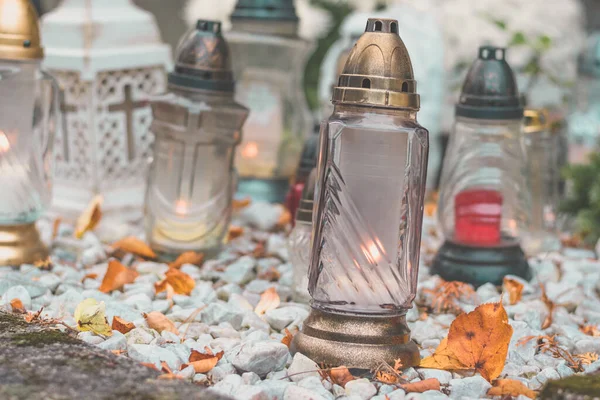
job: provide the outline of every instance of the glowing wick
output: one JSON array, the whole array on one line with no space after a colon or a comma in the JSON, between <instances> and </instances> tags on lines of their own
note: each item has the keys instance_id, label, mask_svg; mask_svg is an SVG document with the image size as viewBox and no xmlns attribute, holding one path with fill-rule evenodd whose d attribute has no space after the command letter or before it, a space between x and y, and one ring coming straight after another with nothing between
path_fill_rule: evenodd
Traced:
<instances>
[{"instance_id":1,"label":"glowing wick","mask_svg":"<svg viewBox=\"0 0 600 400\"><path fill-rule=\"evenodd\" d=\"M242 157L247 158L255 158L258 156L258 152L259 152L257 143L253 142L248 142L243 148L241 152Z\"/></svg>"},{"instance_id":2,"label":"glowing wick","mask_svg":"<svg viewBox=\"0 0 600 400\"><path fill-rule=\"evenodd\" d=\"M363 253L364 253L368 260L374 263L378 263L382 258L382 257L381 253L377 244L373 242L370 242L367 246L367 248L362 248Z\"/></svg>"},{"instance_id":3,"label":"glowing wick","mask_svg":"<svg viewBox=\"0 0 600 400\"><path fill-rule=\"evenodd\" d=\"M180 216L184 216L187 214L188 210L188 203L184 200L177 200L175 204L175 210L176 214Z\"/></svg>"},{"instance_id":4,"label":"glowing wick","mask_svg":"<svg viewBox=\"0 0 600 400\"><path fill-rule=\"evenodd\" d=\"M0 152L4 153L9 151L10 149L10 143L5 133L1 131L0 132Z\"/></svg>"}]
</instances>

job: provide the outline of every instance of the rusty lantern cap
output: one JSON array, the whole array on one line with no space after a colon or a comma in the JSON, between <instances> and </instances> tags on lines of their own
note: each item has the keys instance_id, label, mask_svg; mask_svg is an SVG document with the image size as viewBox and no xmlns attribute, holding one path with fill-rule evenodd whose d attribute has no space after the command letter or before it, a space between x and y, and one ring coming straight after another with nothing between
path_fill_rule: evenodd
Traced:
<instances>
[{"instance_id":1,"label":"rusty lantern cap","mask_svg":"<svg viewBox=\"0 0 600 400\"><path fill-rule=\"evenodd\" d=\"M32 3L28 0L0 0L0 59L21 61L34 60L38 60L44 58L44 52L41 44L37 13Z\"/></svg>"},{"instance_id":2,"label":"rusty lantern cap","mask_svg":"<svg viewBox=\"0 0 600 400\"><path fill-rule=\"evenodd\" d=\"M417 111L420 107L420 98L416 91L416 83L409 54L403 42L398 33L398 21L393 19L371 18L367 23L365 31L357 41L349 55L337 85L334 89L332 103L338 104L403 109Z\"/></svg>"}]
</instances>

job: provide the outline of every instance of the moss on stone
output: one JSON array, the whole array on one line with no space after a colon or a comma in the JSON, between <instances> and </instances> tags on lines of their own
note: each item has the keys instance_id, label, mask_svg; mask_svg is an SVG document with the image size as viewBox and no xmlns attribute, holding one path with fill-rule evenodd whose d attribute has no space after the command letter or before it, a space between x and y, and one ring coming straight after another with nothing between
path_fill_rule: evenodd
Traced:
<instances>
[{"instance_id":1,"label":"moss on stone","mask_svg":"<svg viewBox=\"0 0 600 400\"><path fill-rule=\"evenodd\" d=\"M560 380L548 382L541 393L540 397L543 399L546 398L561 398L556 396L557 393L564 392L582 395L596 396L600 395L600 375L575 375Z\"/></svg>"},{"instance_id":2,"label":"moss on stone","mask_svg":"<svg viewBox=\"0 0 600 400\"><path fill-rule=\"evenodd\" d=\"M20 333L12 336L11 340L14 345L20 347L26 346L39 347L58 343L69 344L76 344L80 342L75 339L59 331L45 330L47 331L39 331Z\"/></svg>"}]
</instances>

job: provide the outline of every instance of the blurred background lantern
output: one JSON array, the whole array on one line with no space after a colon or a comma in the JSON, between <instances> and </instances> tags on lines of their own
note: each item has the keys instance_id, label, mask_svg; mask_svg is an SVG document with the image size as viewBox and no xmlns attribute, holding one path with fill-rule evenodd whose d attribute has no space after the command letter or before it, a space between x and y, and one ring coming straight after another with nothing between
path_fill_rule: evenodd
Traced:
<instances>
[{"instance_id":1,"label":"blurred background lantern","mask_svg":"<svg viewBox=\"0 0 600 400\"><path fill-rule=\"evenodd\" d=\"M514 75L505 58L505 49L491 46L484 46L479 49L478 58L472 65L463 86L459 101L456 106L456 121L451 136L443 169L438 210L438 217L445 240L434 261L432 272L449 281L458 280L478 285L488 282L500 285L505 274L511 274L530 279L530 270L521 246L521 240L525 237L531 211L531 198L527 178L527 163L522 132L523 110Z\"/></svg>"},{"instance_id":2,"label":"blurred background lantern","mask_svg":"<svg viewBox=\"0 0 600 400\"><path fill-rule=\"evenodd\" d=\"M551 129L548 111L541 109L534 109L526 108L524 112L524 128L523 128L528 166L528 180L531 191L531 215L527 238L522 244L527 255L535 255L541 252L556 251L560 249L561 245L558 235L557 224L559 193L559 182L560 174L558 158L559 142L559 136L556 131Z\"/></svg>"},{"instance_id":3,"label":"blurred background lantern","mask_svg":"<svg viewBox=\"0 0 600 400\"><path fill-rule=\"evenodd\" d=\"M151 95L162 93L166 86L166 73L172 66L170 47L161 42L160 35L153 16L134 5L131 0L90 1L86 0L63 0L57 8L43 16L42 27L47 56L44 64L58 80L62 90L63 130L56 138L55 156L56 174L53 209L64 217L74 218L82 212L93 197L99 194L104 197L103 210L105 218L114 215L120 220L139 220L142 215L145 186L153 139L149 131L151 112L148 100Z\"/></svg>"},{"instance_id":4,"label":"blurred background lantern","mask_svg":"<svg viewBox=\"0 0 600 400\"><path fill-rule=\"evenodd\" d=\"M190 250L200 251L213 256L219 249L228 230L232 211L232 199L236 183L233 165L235 148L241 140L240 131L249 111L234 101L234 85L229 48L222 35L220 22L199 20L196 27L185 35L177 50L175 71L169 74L169 93L153 99L152 106L154 119L151 129L156 136L154 148L154 159L150 171L146 202L147 236L151 246L168 257Z\"/></svg>"},{"instance_id":5,"label":"blurred background lantern","mask_svg":"<svg viewBox=\"0 0 600 400\"><path fill-rule=\"evenodd\" d=\"M52 186L51 153L54 132L58 123L58 87L52 77L43 72L40 68L44 53L41 44L36 11L28 0L0 0L0 93L3 100L0 110L0 186L3 192L0 198L0 265L18 265L43 260L47 257L48 253L34 224L50 204Z\"/></svg>"},{"instance_id":6,"label":"blurred background lantern","mask_svg":"<svg viewBox=\"0 0 600 400\"><path fill-rule=\"evenodd\" d=\"M600 30L589 36L586 48L581 55L579 62L579 78L575 87L573 106L569 118L569 163L586 163L588 154L598 151L600 136Z\"/></svg>"},{"instance_id":7,"label":"blurred background lantern","mask_svg":"<svg viewBox=\"0 0 600 400\"><path fill-rule=\"evenodd\" d=\"M231 17L232 29L226 36L234 55L234 74L239 81L235 99L250 108L250 116L244 127L243 140L238 150L236 165L240 178L238 193L242 196L249 196L256 200L275 202L283 202L298 162L304 141L312 129L314 124L306 102L302 85L304 68L312 47L310 43L298 37L298 18L296 14L293 0L239 0Z\"/></svg>"},{"instance_id":8,"label":"blurred background lantern","mask_svg":"<svg viewBox=\"0 0 600 400\"><path fill-rule=\"evenodd\" d=\"M399 357L404 367L418 364L419 354L416 344L410 340L405 315L415 296L416 290L427 166L428 132L417 123L416 114L419 109L419 97L408 52L398 33L398 20L368 19L366 30L352 50L333 95L334 112L322 129L315 203L316 201L309 280L312 310L301 331L295 336L291 349L306 355L318 363L372 369L383 360L392 364Z\"/></svg>"},{"instance_id":9,"label":"blurred background lantern","mask_svg":"<svg viewBox=\"0 0 600 400\"><path fill-rule=\"evenodd\" d=\"M295 215L295 225L288 238L287 246L293 268L293 296L295 301L306 303L310 302L310 296L308 292L308 270L310 262L310 249L312 229L312 222L315 190L316 174L317 170L313 168L304 186L301 199Z\"/></svg>"}]
</instances>

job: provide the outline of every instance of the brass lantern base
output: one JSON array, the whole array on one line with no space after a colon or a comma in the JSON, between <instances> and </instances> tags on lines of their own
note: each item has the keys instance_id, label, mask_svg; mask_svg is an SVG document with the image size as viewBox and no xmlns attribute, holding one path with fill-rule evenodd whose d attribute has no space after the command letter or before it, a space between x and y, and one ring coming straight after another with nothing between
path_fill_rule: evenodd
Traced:
<instances>
[{"instance_id":1,"label":"brass lantern base","mask_svg":"<svg viewBox=\"0 0 600 400\"><path fill-rule=\"evenodd\" d=\"M403 367L417 366L420 360L420 354L416 343L410 339L410 331L406 323L405 315L397 316L377 316L340 314L318 310L313 308L304 323L302 331L296 334L291 345L292 354L299 352L311 359L317 363L329 366L342 366L364 370L372 370L384 361L393 366L396 359L401 359Z\"/></svg>"},{"instance_id":2,"label":"brass lantern base","mask_svg":"<svg viewBox=\"0 0 600 400\"><path fill-rule=\"evenodd\" d=\"M34 223L22 225L0 226L0 265L5 266L14 266L24 264L32 264L38 261L47 259L49 254L48 250L41 240L37 229Z\"/></svg>"}]
</instances>

